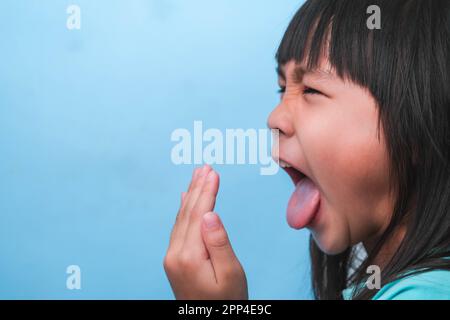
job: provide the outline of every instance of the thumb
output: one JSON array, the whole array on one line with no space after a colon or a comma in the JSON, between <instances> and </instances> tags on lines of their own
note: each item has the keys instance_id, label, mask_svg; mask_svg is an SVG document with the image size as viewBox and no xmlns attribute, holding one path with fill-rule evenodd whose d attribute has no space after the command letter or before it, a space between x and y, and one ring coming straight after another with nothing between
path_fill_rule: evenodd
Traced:
<instances>
[{"instance_id":1,"label":"thumb","mask_svg":"<svg viewBox=\"0 0 450 320\"><path fill-rule=\"evenodd\" d=\"M222 278L222 276L231 271L236 266L238 261L233 250L226 231L218 215L213 212L209 212L203 215L202 230L203 238L216 274L216 278Z\"/></svg>"}]
</instances>

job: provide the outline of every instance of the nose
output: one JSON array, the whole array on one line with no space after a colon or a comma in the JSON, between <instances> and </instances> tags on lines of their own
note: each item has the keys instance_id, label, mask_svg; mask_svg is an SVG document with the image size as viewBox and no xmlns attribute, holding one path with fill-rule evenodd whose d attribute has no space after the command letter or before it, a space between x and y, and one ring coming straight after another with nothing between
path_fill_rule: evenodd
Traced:
<instances>
[{"instance_id":1,"label":"nose","mask_svg":"<svg viewBox=\"0 0 450 320\"><path fill-rule=\"evenodd\" d=\"M279 130L280 137L285 136L289 137L293 135L295 131L292 120L293 118L289 109L288 105L282 101L277 105L277 107L270 113L267 124L270 129L275 129Z\"/></svg>"}]
</instances>

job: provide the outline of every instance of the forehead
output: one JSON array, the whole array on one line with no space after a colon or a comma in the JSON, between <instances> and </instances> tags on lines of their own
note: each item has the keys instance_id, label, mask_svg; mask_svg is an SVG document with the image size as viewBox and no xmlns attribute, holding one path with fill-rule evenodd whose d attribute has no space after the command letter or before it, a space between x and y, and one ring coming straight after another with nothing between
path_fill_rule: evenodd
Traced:
<instances>
[{"instance_id":1,"label":"forehead","mask_svg":"<svg viewBox=\"0 0 450 320\"><path fill-rule=\"evenodd\" d=\"M279 77L283 80L290 78L301 81L303 77L307 75L313 77L317 79L328 80L332 80L336 78L334 71L326 61L322 60L317 67L313 68L309 68L303 63L298 63L294 61L290 61L286 64L277 66L276 70Z\"/></svg>"}]
</instances>

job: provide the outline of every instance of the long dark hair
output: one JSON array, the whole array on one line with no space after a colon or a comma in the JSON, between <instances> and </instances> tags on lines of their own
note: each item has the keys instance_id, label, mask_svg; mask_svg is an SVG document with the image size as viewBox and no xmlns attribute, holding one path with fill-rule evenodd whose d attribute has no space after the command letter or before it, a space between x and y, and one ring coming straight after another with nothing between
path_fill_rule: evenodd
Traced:
<instances>
[{"instance_id":1,"label":"long dark hair","mask_svg":"<svg viewBox=\"0 0 450 320\"><path fill-rule=\"evenodd\" d=\"M395 253L382 270L381 281L383 285L403 276L436 269L450 270L450 245L450 4L450 0L308 0L298 11L291 22L278 49L276 57L279 67L289 61L306 62L310 68L317 67L321 54L326 53L330 63L340 77L351 81L369 90L378 104L379 116L378 126L383 126L390 164L389 176L396 200L390 223L377 243L353 274L349 276L349 268L356 257L353 249L349 247L345 252L335 255L322 253L311 237L310 246L313 288L316 299L342 299L342 290L351 285L356 287L367 280L366 270L400 224L404 224L407 231ZM381 29L370 29L367 25L367 7L377 5L381 11ZM354 293L354 299L371 299L378 290L370 290L364 286Z\"/></svg>"}]
</instances>

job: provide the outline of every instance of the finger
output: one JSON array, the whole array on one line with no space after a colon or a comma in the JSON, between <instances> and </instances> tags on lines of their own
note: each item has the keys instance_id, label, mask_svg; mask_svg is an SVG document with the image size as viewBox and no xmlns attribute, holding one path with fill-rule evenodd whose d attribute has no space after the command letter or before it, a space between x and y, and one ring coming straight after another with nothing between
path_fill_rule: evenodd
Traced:
<instances>
[{"instance_id":1,"label":"finger","mask_svg":"<svg viewBox=\"0 0 450 320\"><path fill-rule=\"evenodd\" d=\"M193 172L191 180L187 191L184 196L182 194L182 203L180 207L180 209L177 214L177 218L181 220L182 219L184 218L184 208L189 194L193 189L196 182L199 177L199 174L201 170L201 168L196 168Z\"/></svg>"},{"instance_id":2,"label":"finger","mask_svg":"<svg viewBox=\"0 0 450 320\"><path fill-rule=\"evenodd\" d=\"M176 217L176 220L172 229L171 236L170 234L169 249L172 247L173 247L175 241L176 241L179 231L179 214L182 209L184 205L186 196L186 192L182 192L181 195L181 201L179 210Z\"/></svg>"},{"instance_id":3,"label":"finger","mask_svg":"<svg viewBox=\"0 0 450 320\"><path fill-rule=\"evenodd\" d=\"M209 165L205 165L199 170L198 175L194 181L191 189L188 193L186 197L186 203L183 210L183 214L185 218L189 218L193 208L195 205L201 192L204 183L208 174L212 169Z\"/></svg>"},{"instance_id":4,"label":"finger","mask_svg":"<svg viewBox=\"0 0 450 320\"><path fill-rule=\"evenodd\" d=\"M233 250L226 231L218 215L213 212L207 212L202 219L202 236L210 257L215 273L217 281L219 282L223 281L232 271L237 269L240 265L240 264Z\"/></svg>"},{"instance_id":5,"label":"finger","mask_svg":"<svg viewBox=\"0 0 450 320\"><path fill-rule=\"evenodd\" d=\"M188 229L186 235L185 245L189 248L197 248L199 253L205 258L208 258L207 251L202 238L201 229L202 216L206 213L214 210L215 203L219 187L219 175L211 169L207 176L197 201L193 209L189 219Z\"/></svg>"},{"instance_id":6,"label":"finger","mask_svg":"<svg viewBox=\"0 0 450 320\"><path fill-rule=\"evenodd\" d=\"M186 204L187 200L188 193L193 189L194 185L198 178L199 174L201 168L196 168L193 172L191 180L188 188L188 192L182 192L181 196L181 200L179 209L177 213L176 220L172 229L169 244L169 250L177 250L181 247L185 237L185 230L187 229L187 225L188 221L184 221L184 208Z\"/></svg>"},{"instance_id":7,"label":"finger","mask_svg":"<svg viewBox=\"0 0 450 320\"><path fill-rule=\"evenodd\" d=\"M181 250L186 237L186 233L188 228L190 212L196 201L201 190L201 188L208 171L212 169L208 166L201 167L203 168L198 168L194 171L192 180L189 187L188 191L182 200L176 223L174 229L173 244L172 248L177 252Z\"/></svg>"},{"instance_id":8,"label":"finger","mask_svg":"<svg viewBox=\"0 0 450 320\"><path fill-rule=\"evenodd\" d=\"M202 187L200 194L194 207L191 214L190 220L194 221L197 220L201 220L201 217L207 212L214 210L215 203L219 188L220 180L218 173L211 169L206 177L205 181Z\"/></svg>"},{"instance_id":9,"label":"finger","mask_svg":"<svg viewBox=\"0 0 450 320\"><path fill-rule=\"evenodd\" d=\"M180 229L179 226L185 224L187 224L187 222L183 221L185 216L184 211L186 204L189 192L192 190L199 176L199 173L201 168L196 168L193 172L190 184L189 183L188 191L186 192L182 192L181 196L181 200L179 209L177 213L175 225L176 229Z\"/></svg>"},{"instance_id":10,"label":"finger","mask_svg":"<svg viewBox=\"0 0 450 320\"><path fill-rule=\"evenodd\" d=\"M181 200L180 211L183 210L185 203L187 192L182 192L181 195Z\"/></svg>"},{"instance_id":11,"label":"finger","mask_svg":"<svg viewBox=\"0 0 450 320\"><path fill-rule=\"evenodd\" d=\"M194 181L196 180L201 169L200 167L195 169L194 169L190 183L188 187L187 193L192 189Z\"/></svg>"}]
</instances>

